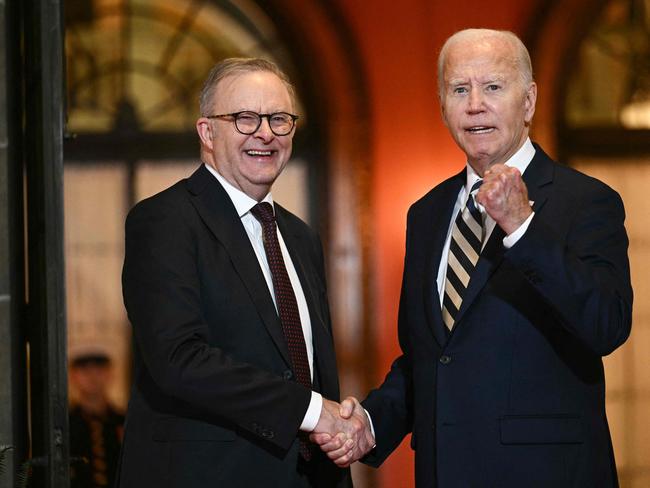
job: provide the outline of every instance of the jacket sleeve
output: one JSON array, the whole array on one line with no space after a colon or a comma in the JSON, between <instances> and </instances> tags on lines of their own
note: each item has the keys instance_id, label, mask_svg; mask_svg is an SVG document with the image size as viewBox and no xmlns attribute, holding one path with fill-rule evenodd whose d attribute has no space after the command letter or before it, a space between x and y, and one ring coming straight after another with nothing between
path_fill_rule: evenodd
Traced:
<instances>
[{"instance_id":1,"label":"jacket sleeve","mask_svg":"<svg viewBox=\"0 0 650 488\"><path fill-rule=\"evenodd\" d=\"M618 194L605 185L592 181L587 190L574 204L578 210L567 209L573 216L565 237L559 234L556 225L543 210L536 214L524 236L506 253L506 257L523 275L555 312L557 322L596 354L603 356L612 352L626 340L630 333L633 295L630 280L629 264L627 254L628 240L624 225L625 214L622 202Z\"/></svg>"},{"instance_id":2,"label":"jacket sleeve","mask_svg":"<svg viewBox=\"0 0 650 488\"><path fill-rule=\"evenodd\" d=\"M293 442L310 400L311 392L296 382L287 380L253 365L237 361L219 348L209 343L209 329L202 311L196 235L199 219L188 211L189 203L166 202L153 205L145 201L134 208L127 218L125 260L122 277L124 301L133 329L137 360L146 371L153 384L141 388L152 388L190 412L200 412L208 418L216 418L286 450Z\"/></svg>"}]
</instances>

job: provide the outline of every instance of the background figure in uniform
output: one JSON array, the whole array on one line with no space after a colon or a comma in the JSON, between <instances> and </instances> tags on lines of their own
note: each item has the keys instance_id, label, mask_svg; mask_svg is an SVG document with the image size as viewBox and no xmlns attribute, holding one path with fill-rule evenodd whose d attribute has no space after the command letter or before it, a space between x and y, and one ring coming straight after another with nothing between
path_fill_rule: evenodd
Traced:
<instances>
[{"instance_id":1,"label":"background figure in uniform","mask_svg":"<svg viewBox=\"0 0 650 488\"><path fill-rule=\"evenodd\" d=\"M124 417L111 403L108 396L108 390L112 376L112 367L108 349L98 344L75 348L70 350L69 378L71 389L71 403L69 415L70 429L70 455L78 459L71 465L71 488L90 488L113 487L115 479L115 474L123 432Z\"/></svg>"}]
</instances>

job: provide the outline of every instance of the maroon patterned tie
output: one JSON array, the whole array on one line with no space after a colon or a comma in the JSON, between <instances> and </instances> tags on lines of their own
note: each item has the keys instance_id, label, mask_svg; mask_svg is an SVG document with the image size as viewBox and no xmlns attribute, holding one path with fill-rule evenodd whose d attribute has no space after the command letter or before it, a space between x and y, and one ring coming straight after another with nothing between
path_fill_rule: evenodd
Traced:
<instances>
[{"instance_id":1,"label":"maroon patterned tie","mask_svg":"<svg viewBox=\"0 0 650 488\"><path fill-rule=\"evenodd\" d=\"M262 223L264 246L272 278L277 307L294 372L298 382L311 390L312 386L310 370L305 342L296 299L285 265L277 235L275 218L271 204L266 202L260 202L251 209L251 213ZM300 438L300 453L307 461L312 457L309 447L305 440Z\"/></svg>"}]
</instances>

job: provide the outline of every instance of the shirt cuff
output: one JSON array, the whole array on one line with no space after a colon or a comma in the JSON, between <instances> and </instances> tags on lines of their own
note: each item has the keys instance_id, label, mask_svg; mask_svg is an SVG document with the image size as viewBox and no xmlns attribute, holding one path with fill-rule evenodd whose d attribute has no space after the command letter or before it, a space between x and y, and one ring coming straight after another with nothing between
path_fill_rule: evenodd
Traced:
<instances>
[{"instance_id":1,"label":"shirt cuff","mask_svg":"<svg viewBox=\"0 0 650 488\"><path fill-rule=\"evenodd\" d=\"M319 421L323 403L322 397L319 393L312 391L311 394L311 399L309 405L302 422L300 426L300 431L310 432L314 430Z\"/></svg>"},{"instance_id":2,"label":"shirt cuff","mask_svg":"<svg viewBox=\"0 0 650 488\"><path fill-rule=\"evenodd\" d=\"M520 238L524 235L532 220L536 212L532 212L530 216L520 225L521 226L509 235L503 238L503 244L506 249L509 249L517 243Z\"/></svg>"},{"instance_id":3,"label":"shirt cuff","mask_svg":"<svg viewBox=\"0 0 650 488\"><path fill-rule=\"evenodd\" d=\"M375 439L376 439L374 427L371 416L370 416L369 412L365 409L364 410L366 415L368 419L370 425L370 429L374 440ZM375 445L374 444L373 449L376 445L376 442Z\"/></svg>"}]
</instances>

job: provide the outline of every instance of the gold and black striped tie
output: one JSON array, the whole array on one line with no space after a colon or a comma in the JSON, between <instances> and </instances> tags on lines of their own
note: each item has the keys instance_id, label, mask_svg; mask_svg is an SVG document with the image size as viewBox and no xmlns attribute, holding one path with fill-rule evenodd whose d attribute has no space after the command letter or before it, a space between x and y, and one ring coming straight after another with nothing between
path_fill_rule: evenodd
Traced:
<instances>
[{"instance_id":1,"label":"gold and black striped tie","mask_svg":"<svg viewBox=\"0 0 650 488\"><path fill-rule=\"evenodd\" d=\"M465 207L458 215L453 226L449 252L442 310L443 321L449 330L453 328L457 314L461 307L462 300L479 257L485 232L481 214L474 201L476 193L482 184L482 180L478 180L472 187Z\"/></svg>"}]
</instances>

